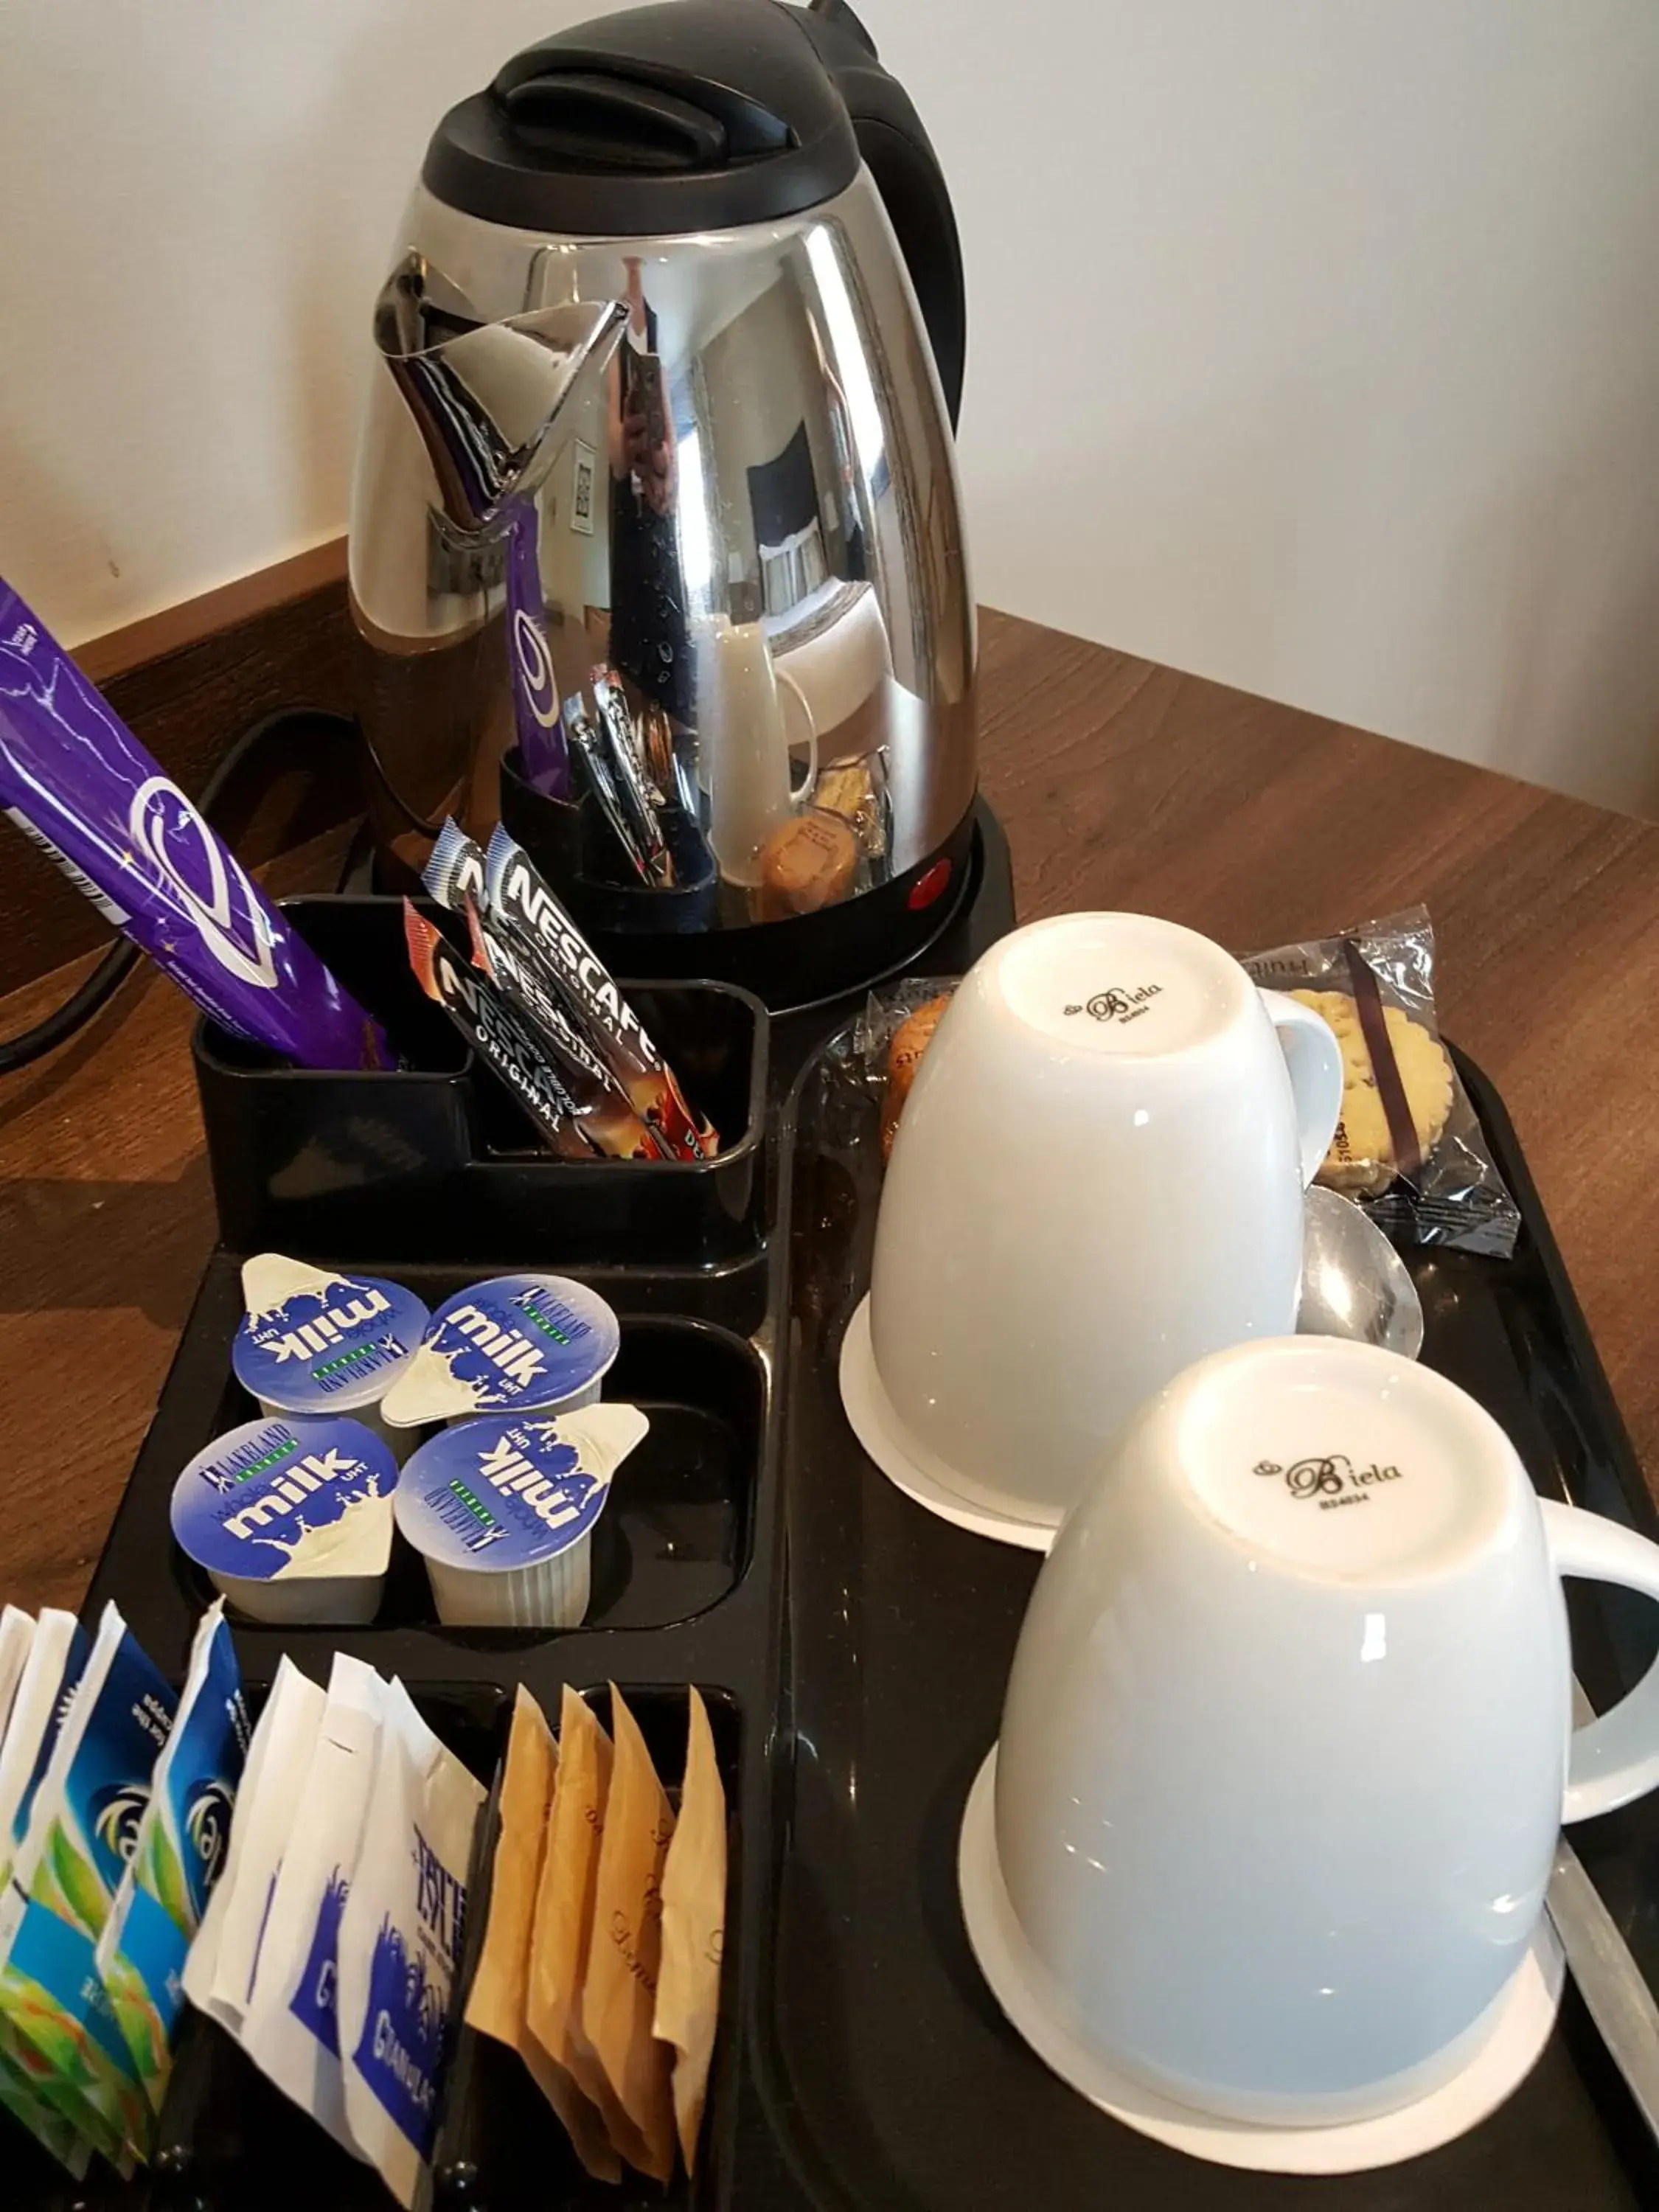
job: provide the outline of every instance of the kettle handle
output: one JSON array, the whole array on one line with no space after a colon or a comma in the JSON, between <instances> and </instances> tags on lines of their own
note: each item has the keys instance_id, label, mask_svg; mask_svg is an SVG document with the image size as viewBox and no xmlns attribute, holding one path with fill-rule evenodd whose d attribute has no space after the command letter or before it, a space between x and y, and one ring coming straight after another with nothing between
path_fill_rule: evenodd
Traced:
<instances>
[{"instance_id":1,"label":"kettle handle","mask_svg":"<svg viewBox=\"0 0 1659 2212\"><path fill-rule=\"evenodd\" d=\"M932 346L950 422L954 431L960 412L965 362L965 291L960 244L955 217L939 162L908 93L879 64L874 44L847 0L812 0L800 19L848 109L859 148L892 222Z\"/></svg>"}]
</instances>

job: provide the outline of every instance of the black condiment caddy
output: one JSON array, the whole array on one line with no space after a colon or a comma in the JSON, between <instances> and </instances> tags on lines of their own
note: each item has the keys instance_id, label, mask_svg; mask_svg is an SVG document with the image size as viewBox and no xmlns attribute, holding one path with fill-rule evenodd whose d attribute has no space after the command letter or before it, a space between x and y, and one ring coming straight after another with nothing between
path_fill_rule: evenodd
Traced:
<instances>
[{"instance_id":1,"label":"black condiment caddy","mask_svg":"<svg viewBox=\"0 0 1659 2212\"><path fill-rule=\"evenodd\" d=\"M1545 2060L1510 2103L1462 2141L1407 2166L1324 2181L1237 2172L1188 2160L1109 2121L1053 2078L1002 2020L969 1955L956 1898L956 1838L968 1786L997 1729L1000 1692L1037 1561L944 1525L896 1493L866 1460L842 1416L835 1368L842 1329L866 1283L880 1173L877 1103L823 1047L857 1014L863 995L778 1021L742 990L698 982L623 985L724 1144L709 1164L557 1163L405 975L395 900L301 901L289 910L346 984L385 1015L417 1073L297 1076L204 1029L195 1045L223 1245L213 1255L87 1601L116 1601L156 1662L177 1676L209 1588L169 1540L167 1508L178 1469L213 1435L252 1409L228 1374L243 1255L264 1248L399 1278L434 1304L468 1279L526 1265L580 1274L623 1316L623 1346L605 1395L644 1404L653 1422L596 1533L590 1617L568 1632L440 1627L419 1561L399 1546L374 1626L235 1630L245 1679L258 1697L283 1652L319 1680L339 1649L402 1676L436 1729L487 1783L498 1775L515 1684L525 1682L552 1716L567 1682L605 1711L611 1681L627 1695L672 1794L684 1759L686 1684L707 1699L730 1809L731 1870L720 2037L696 2182L592 2184L514 2056L462 2027L455 2033L434 2158L438 2206L480 2212L614 2206L854 2212L1071 2212L1100 2205L1244 2212L1304 2202L1346 2212L1635 2206L1659 2202L1659 2160L1571 1990ZM1426 1358L1473 1391L1510 1430L1539 1487L1653 1532L1656 1519L1500 1101L1467 1064L1464 1080L1526 1223L1513 1261L1409 1254L1427 1314ZM386 2205L384 2187L269 2087L216 2027L187 2014L154 2168L124 2185L105 2169L74 2185L0 2117L8 2205L229 2212ZM1574 1835L1649 1975L1659 1982L1659 1806L1649 1800ZM982 807L962 903L913 972L957 974L1013 921L1006 847ZM1620 1593L1586 1588L1573 1594L1578 1670L1599 1705L1633 1681L1652 1654L1651 1619ZM495 1796L475 1853L468 1954L483 1933Z\"/></svg>"}]
</instances>

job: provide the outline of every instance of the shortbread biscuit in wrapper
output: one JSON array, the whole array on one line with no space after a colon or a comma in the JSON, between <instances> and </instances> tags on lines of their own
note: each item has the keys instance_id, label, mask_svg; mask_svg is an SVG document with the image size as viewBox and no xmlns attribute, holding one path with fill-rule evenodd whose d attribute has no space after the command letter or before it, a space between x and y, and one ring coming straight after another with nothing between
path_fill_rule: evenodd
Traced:
<instances>
[{"instance_id":1,"label":"shortbread biscuit in wrapper","mask_svg":"<svg viewBox=\"0 0 1659 2212\"><path fill-rule=\"evenodd\" d=\"M475 964L508 999L548 1047L563 1079L575 1119L598 1150L611 1157L653 1158L667 1156L667 1149L635 1112L628 1096L582 1031L567 1013L538 948L489 926L471 892L465 894L465 908Z\"/></svg>"},{"instance_id":2,"label":"shortbread biscuit in wrapper","mask_svg":"<svg viewBox=\"0 0 1659 2212\"><path fill-rule=\"evenodd\" d=\"M582 2027L630 2122L645 2141L647 2173L665 2184L673 2171L675 2131L670 2048L653 2034L661 1954L664 1861L674 1832L675 1819L636 1723L614 1683L611 1686L614 1753L594 1898L592 1931L582 2001Z\"/></svg>"},{"instance_id":3,"label":"shortbread biscuit in wrapper","mask_svg":"<svg viewBox=\"0 0 1659 2212\"><path fill-rule=\"evenodd\" d=\"M1442 1245L1504 1259L1513 1252L1521 1228L1520 1212L1504 1182L1467 1091L1439 1037L1436 1006L1434 933L1426 909L1419 906L1323 939L1286 945L1243 959L1256 984L1294 994L1329 1021L1344 1051L1345 1091L1342 1121L1318 1179L1353 1196L1396 1244Z\"/></svg>"},{"instance_id":4,"label":"shortbread biscuit in wrapper","mask_svg":"<svg viewBox=\"0 0 1659 2212\"><path fill-rule=\"evenodd\" d=\"M517 2051L562 2123L587 2172L613 2184L621 2179L620 2160L606 2136L601 2116L569 2074L529 2032L527 2016L532 1949L538 1895L545 1858L559 1753L539 1705L521 1684L517 1692L500 1802L500 1832L495 1846L486 1935L465 2011L467 2024Z\"/></svg>"},{"instance_id":5,"label":"shortbread biscuit in wrapper","mask_svg":"<svg viewBox=\"0 0 1659 2212\"><path fill-rule=\"evenodd\" d=\"M941 1018L951 1003L951 994L937 995L908 1015L894 1032L886 1055L886 1082L882 1110L881 1144L884 1160L890 1158L901 1117L918 1070Z\"/></svg>"},{"instance_id":6,"label":"shortbread biscuit in wrapper","mask_svg":"<svg viewBox=\"0 0 1659 2212\"><path fill-rule=\"evenodd\" d=\"M540 947L568 1001L638 1112L673 1156L684 1158L711 1158L719 1142L712 1128L694 1118L674 1075L612 977L522 848L498 825L487 849L484 909L490 921Z\"/></svg>"},{"instance_id":7,"label":"shortbread biscuit in wrapper","mask_svg":"<svg viewBox=\"0 0 1659 2212\"><path fill-rule=\"evenodd\" d=\"M1337 1037L1343 1060L1344 1092L1337 1128L1316 1179L1322 1184L1352 1196L1380 1196L1400 1175L1413 1180L1446 1125L1453 1095L1453 1073L1444 1048L1428 1030L1393 1005L1362 1011L1362 1002L1347 992L1300 989L1288 994L1322 1018ZM1383 1025L1377 1056L1373 1054L1365 1012L1374 1031L1378 1012Z\"/></svg>"},{"instance_id":8,"label":"shortbread biscuit in wrapper","mask_svg":"<svg viewBox=\"0 0 1659 2212\"><path fill-rule=\"evenodd\" d=\"M437 927L404 901L405 934L411 969L424 994L441 1007L533 1119L559 1158L592 1158L593 1152L580 1127L574 1103L547 1047L495 984L461 957Z\"/></svg>"}]
</instances>

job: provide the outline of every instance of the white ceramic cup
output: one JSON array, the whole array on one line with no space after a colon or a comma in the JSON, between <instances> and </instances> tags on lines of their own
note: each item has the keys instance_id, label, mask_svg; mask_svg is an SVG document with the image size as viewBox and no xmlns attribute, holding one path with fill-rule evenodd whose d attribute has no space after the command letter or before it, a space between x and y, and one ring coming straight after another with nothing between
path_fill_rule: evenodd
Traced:
<instances>
[{"instance_id":1,"label":"white ceramic cup","mask_svg":"<svg viewBox=\"0 0 1659 2212\"><path fill-rule=\"evenodd\" d=\"M1571 1671L1561 1575L1584 1575L1659 1596L1659 1546L1600 1516L1538 1499L1513 1447L1492 1416L1444 1377L1375 1346L1302 1337L1221 1352L1190 1368L1147 1407L1060 1532L1035 1587L1010 1678L994 1771L994 1849L1018 1959L999 1994L1011 2014L1181 2105L1251 2124L1317 2126L1358 2120L1426 2097L1473 2060L1496 2023L1537 1927L1560 1822L1611 1809L1659 1783L1659 1669L1595 1723L1570 1735Z\"/></svg>"},{"instance_id":2,"label":"white ceramic cup","mask_svg":"<svg viewBox=\"0 0 1659 2212\"><path fill-rule=\"evenodd\" d=\"M881 1198L868 1321L883 1424L916 1467L978 1509L1024 1523L1057 1526L1100 1455L1145 1399L1197 1357L1240 1340L1294 1330L1301 1270L1304 1190L1326 1153L1341 1107L1341 1057L1329 1027L1293 1000L1260 991L1227 952L1189 929L1146 916L1085 912L1033 924L1002 939L969 973L938 1028L906 1106Z\"/></svg>"}]
</instances>

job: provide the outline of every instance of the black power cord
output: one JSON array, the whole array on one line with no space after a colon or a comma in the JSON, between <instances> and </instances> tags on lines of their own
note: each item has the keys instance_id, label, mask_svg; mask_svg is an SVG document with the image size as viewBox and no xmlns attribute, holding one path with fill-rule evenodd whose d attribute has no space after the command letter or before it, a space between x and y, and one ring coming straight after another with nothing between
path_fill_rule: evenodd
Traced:
<instances>
[{"instance_id":1,"label":"black power cord","mask_svg":"<svg viewBox=\"0 0 1659 2212\"><path fill-rule=\"evenodd\" d=\"M128 939L119 937L86 979L59 1007L17 1036L0 1040L0 1077L18 1071L53 1050L85 1026L110 1000L140 957L140 948ZM356 743L362 733L354 718L311 706L289 706L261 716L240 732L210 775L196 805L204 818L210 820L213 807L245 761L276 732L295 722L331 725Z\"/></svg>"}]
</instances>

